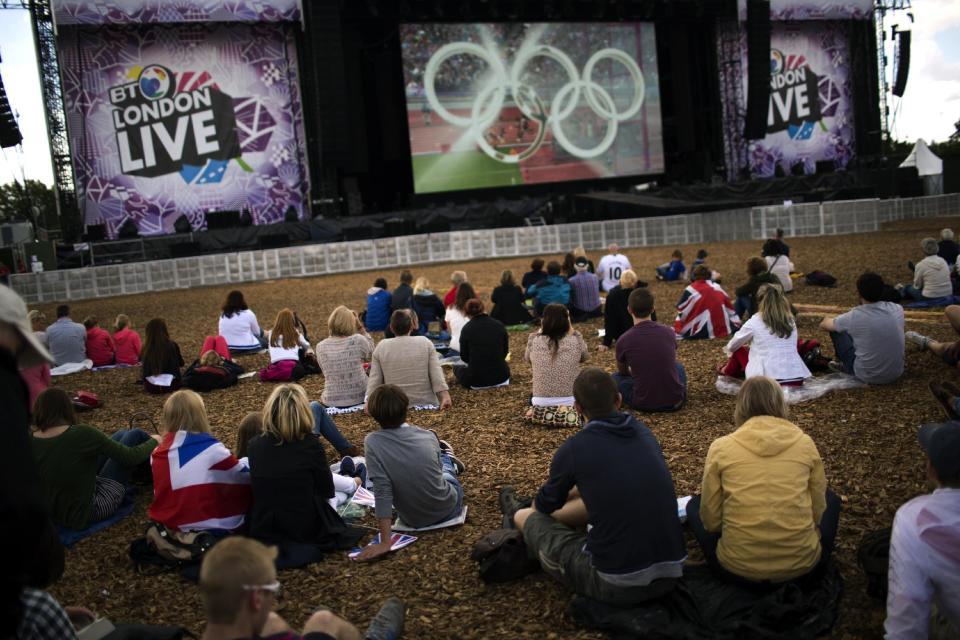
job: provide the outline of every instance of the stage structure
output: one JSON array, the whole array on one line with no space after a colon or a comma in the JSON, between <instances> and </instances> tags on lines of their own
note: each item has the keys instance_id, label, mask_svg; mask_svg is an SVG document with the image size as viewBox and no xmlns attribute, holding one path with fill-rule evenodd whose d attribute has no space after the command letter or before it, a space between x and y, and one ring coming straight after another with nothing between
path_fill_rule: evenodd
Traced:
<instances>
[{"instance_id":1,"label":"stage structure","mask_svg":"<svg viewBox=\"0 0 960 640\"><path fill-rule=\"evenodd\" d=\"M297 54L300 8L295 0L215 2L195 0L173 3L149 0L90 2L56 0L54 4L59 28L58 45L64 85L63 91L75 169L79 207L86 225L105 225L106 236L169 234L180 228L199 230L207 227L207 214L231 211L249 214L252 225L308 217L309 184Z\"/></svg>"}]
</instances>

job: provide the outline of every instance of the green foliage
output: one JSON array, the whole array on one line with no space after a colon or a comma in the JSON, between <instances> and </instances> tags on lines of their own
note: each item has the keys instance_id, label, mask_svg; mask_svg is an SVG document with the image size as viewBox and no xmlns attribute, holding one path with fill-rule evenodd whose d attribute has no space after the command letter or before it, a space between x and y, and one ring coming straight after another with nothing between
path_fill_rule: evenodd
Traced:
<instances>
[{"instance_id":1,"label":"green foliage","mask_svg":"<svg viewBox=\"0 0 960 640\"><path fill-rule=\"evenodd\" d=\"M34 180L26 180L25 186L17 182L0 185L0 222L27 221L32 221L32 212L31 207L37 207L40 213L39 220L40 226L48 229L59 228L57 214L55 193L52 188L41 182Z\"/></svg>"}]
</instances>

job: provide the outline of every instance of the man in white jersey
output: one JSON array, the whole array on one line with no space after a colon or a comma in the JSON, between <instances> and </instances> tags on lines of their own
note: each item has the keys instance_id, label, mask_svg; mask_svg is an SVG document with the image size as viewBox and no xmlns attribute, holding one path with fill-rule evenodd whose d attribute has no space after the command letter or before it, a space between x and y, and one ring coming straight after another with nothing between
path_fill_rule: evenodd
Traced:
<instances>
[{"instance_id":1,"label":"man in white jersey","mask_svg":"<svg viewBox=\"0 0 960 640\"><path fill-rule=\"evenodd\" d=\"M629 259L624 255L619 252L619 247L617 243L611 243L608 247L609 253L601 258L597 271L597 275L602 279L601 284L604 291L607 292L619 284L620 277L623 272L632 268Z\"/></svg>"}]
</instances>

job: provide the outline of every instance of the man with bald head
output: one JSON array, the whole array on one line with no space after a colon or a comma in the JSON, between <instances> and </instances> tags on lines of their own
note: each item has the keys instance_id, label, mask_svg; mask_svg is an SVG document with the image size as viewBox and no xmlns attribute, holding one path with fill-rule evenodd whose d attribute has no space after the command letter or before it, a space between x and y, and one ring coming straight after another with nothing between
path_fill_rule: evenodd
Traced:
<instances>
[{"instance_id":1,"label":"man with bald head","mask_svg":"<svg viewBox=\"0 0 960 640\"><path fill-rule=\"evenodd\" d=\"M601 286L606 293L618 285L620 277L624 271L632 269L629 259L624 255L620 251L619 245L615 242L608 245L608 254L602 257L597 268L597 274L601 279Z\"/></svg>"}]
</instances>

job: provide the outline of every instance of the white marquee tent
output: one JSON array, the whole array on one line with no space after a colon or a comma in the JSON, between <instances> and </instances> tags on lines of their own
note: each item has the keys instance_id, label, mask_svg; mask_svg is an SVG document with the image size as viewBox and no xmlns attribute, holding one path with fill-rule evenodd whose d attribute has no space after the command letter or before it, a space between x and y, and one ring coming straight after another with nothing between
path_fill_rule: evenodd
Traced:
<instances>
[{"instance_id":1,"label":"white marquee tent","mask_svg":"<svg viewBox=\"0 0 960 640\"><path fill-rule=\"evenodd\" d=\"M943 161L935 154L930 149L923 139L918 139L909 155L901 164L900 168L916 167L924 187L924 195L941 195L943 191Z\"/></svg>"}]
</instances>

